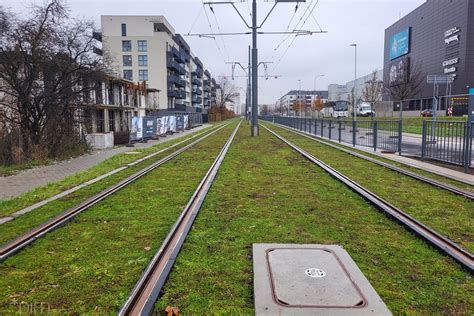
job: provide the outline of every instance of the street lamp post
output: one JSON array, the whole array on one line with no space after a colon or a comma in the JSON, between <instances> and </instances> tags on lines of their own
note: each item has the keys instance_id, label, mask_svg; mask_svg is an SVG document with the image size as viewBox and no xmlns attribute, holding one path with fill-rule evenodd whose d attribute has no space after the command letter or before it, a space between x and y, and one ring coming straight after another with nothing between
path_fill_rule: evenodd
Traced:
<instances>
[{"instance_id":1,"label":"street lamp post","mask_svg":"<svg viewBox=\"0 0 474 316\"><path fill-rule=\"evenodd\" d=\"M354 47L355 49L355 64L354 81L354 85L353 90L354 88L353 96L354 100L353 101L353 110L352 108L353 119L355 122L356 118L357 99L356 87L357 75L357 44L351 44L350 46Z\"/></svg>"},{"instance_id":2,"label":"street lamp post","mask_svg":"<svg viewBox=\"0 0 474 316\"><path fill-rule=\"evenodd\" d=\"M302 118L302 110L301 99L300 101L301 97L301 79L298 79L299 84L298 97L298 106L300 113L300 118Z\"/></svg>"}]
</instances>

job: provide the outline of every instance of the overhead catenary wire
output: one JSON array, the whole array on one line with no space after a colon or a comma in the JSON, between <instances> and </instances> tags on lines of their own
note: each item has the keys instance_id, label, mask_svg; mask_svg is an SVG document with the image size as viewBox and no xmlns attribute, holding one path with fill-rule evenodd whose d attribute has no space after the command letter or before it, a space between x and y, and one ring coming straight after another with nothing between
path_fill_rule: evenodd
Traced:
<instances>
[{"instance_id":1,"label":"overhead catenary wire","mask_svg":"<svg viewBox=\"0 0 474 316\"><path fill-rule=\"evenodd\" d=\"M297 35L295 35L290 43L284 52L278 60L274 65L272 72L274 72L281 62L286 55L290 48L292 46L296 39ZM313 7L310 9L311 4L306 8L309 9L309 14L303 22L303 23L300 28L303 28L312 13L318 4L320 0L316 0ZM296 24L299 25L299 24L300 23Z\"/></svg>"},{"instance_id":2,"label":"overhead catenary wire","mask_svg":"<svg viewBox=\"0 0 474 316\"><path fill-rule=\"evenodd\" d=\"M212 6L209 6L210 9L213 14L216 24L218 32L221 33L222 33L219 23L217 19L217 17ZM229 56L227 47L224 40L224 37L221 36L220 38L222 42L224 49L224 51L227 57L227 60L230 60L230 56Z\"/></svg>"},{"instance_id":3,"label":"overhead catenary wire","mask_svg":"<svg viewBox=\"0 0 474 316\"><path fill-rule=\"evenodd\" d=\"M211 33L212 34L214 35L215 34L215 33L212 26L209 16L205 8L205 5L203 0L203 8ZM212 37L216 46L218 51L225 62L227 61L215 37L215 36L212 36L214 37Z\"/></svg>"}]
</instances>

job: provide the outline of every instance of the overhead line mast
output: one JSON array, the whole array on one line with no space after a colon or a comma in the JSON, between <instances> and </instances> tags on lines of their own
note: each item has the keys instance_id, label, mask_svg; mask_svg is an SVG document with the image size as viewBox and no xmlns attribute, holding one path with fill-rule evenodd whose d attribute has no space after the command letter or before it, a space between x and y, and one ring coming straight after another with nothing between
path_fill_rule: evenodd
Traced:
<instances>
[{"instance_id":1,"label":"overhead line mast","mask_svg":"<svg viewBox=\"0 0 474 316\"><path fill-rule=\"evenodd\" d=\"M324 31L295 30L290 32L267 32L259 31L272 13L278 3L298 3L302 2L306 4L306 0L275 0L274 4L261 23L258 25L257 18L257 0L252 0L252 11L251 15L252 21L251 26L245 19L232 1L227 1L205 2L202 4L208 5L212 8L213 5L231 5L246 26L252 32L234 33L225 33L203 34L192 34L188 33L187 36L197 36L201 37L214 36L239 35L247 35L252 34L251 65L251 106L252 110L251 129L251 134L254 138L259 135L258 118L258 67L259 64L258 59L257 36L259 34L284 34L307 35L311 35L315 33L327 33Z\"/></svg>"}]
</instances>

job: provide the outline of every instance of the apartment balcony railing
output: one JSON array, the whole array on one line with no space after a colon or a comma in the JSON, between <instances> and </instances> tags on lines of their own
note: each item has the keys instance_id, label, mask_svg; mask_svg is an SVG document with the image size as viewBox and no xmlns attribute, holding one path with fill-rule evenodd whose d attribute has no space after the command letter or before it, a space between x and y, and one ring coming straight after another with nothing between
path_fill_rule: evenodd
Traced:
<instances>
[{"instance_id":1,"label":"apartment balcony railing","mask_svg":"<svg viewBox=\"0 0 474 316\"><path fill-rule=\"evenodd\" d=\"M199 89L193 89L193 94L201 95L202 93L203 92Z\"/></svg>"},{"instance_id":2,"label":"apartment balcony railing","mask_svg":"<svg viewBox=\"0 0 474 316\"><path fill-rule=\"evenodd\" d=\"M195 77L193 77L192 80L192 84L195 85L200 86L202 85L202 81Z\"/></svg>"},{"instance_id":3,"label":"apartment balcony railing","mask_svg":"<svg viewBox=\"0 0 474 316\"><path fill-rule=\"evenodd\" d=\"M167 65L168 68L174 71L175 71L181 75L185 75L186 73L186 71L184 67L182 66L177 62L173 60L168 60Z\"/></svg>"},{"instance_id":4,"label":"apartment balcony railing","mask_svg":"<svg viewBox=\"0 0 474 316\"><path fill-rule=\"evenodd\" d=\"M186 93L185 91L177 90L168 90L168 97L173 97L177 99L185 99L186 97Z\"/></svg>"},{"instance_id":5,"label":"apartment balcony railing","mask_svg":"<svg viewBox=\"0 0 474 316\"><path fill-rule=\"evenodd\" d=\"M204 85L204 91L207 92L211 92L211 88L208 86Z\"/></svg>"},{"instance_id":6,"label":"apartment balcony railing","mask_svg":"<svg viewBox=\"0 0 474 316\"><path fill-rule=\"evenodd\" d=\"M196 70L192 72L192 75L194 75L199 78L202 78L203 74L203 70L199 68L196 69Z\"/></svg>"},{"instance_id":7,"label":"apartment balcony railing","mask_svg":"<svg viewBox=\"0 0 474 316\"><path fill-rule=\"evenodd\" d=\"M178 76L174 75L170 75L172 76L168 76L168 84L174 84L179 87L185 87L186 85L186 80L182 79Z\"/></svg>"}]
</instances>

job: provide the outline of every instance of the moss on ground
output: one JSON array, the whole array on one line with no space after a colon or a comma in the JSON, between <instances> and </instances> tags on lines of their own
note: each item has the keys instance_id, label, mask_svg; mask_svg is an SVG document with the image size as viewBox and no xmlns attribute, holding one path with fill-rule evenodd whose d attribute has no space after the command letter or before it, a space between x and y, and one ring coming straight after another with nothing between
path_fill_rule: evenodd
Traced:
<instances>
[{"instance_id":1,"label":"moss on ground","mask_svg":"<svg viewBox=\"0 0 474 316\"><path fill-rule=\"evenodd\" d=\"M95 314L115 314L129 294L139 277L191 196L200 181L226 141L236 123L232 124L174 159L79 215L74 221L40 239L0 265L0 314L10 314L18 312L18 302L33 304L42 302L49 308L51 313L66 314L90 313Z\"/></svg>"},{"instance_id":2,"label":"moss on ground","mask_svg":"<svg viewBox=\"0 0 474 316\"><path fill-rule=\"evenodd\" d=\"M316 142L278 127L271 127L282 136L355 181L406 212L472 252L474 248L474 202L466 198L454 194L448 191L434 187L430 185L356 157L347 154Z\"/></svg>"},{"instance_id":3,"label":"moss on ground","mask_svg":"<svg viewBox=\"0 0 474 316\"><path fill-rule=\"evenodd\" d=\"M259 138L250 138L248 126L243 126L228 154L187 239L164 289L164 294L155 307L157 312L162 312L167 305L179 307L184 314L201 315L205 314L254 315L253 301L252 243L301 243L340 244L346 249L394 314L470 314L474 308L474 284L471 275L450 259L442 255L393 221L370 206L361 198L317 167L305 160L263 129Z\"/></svg>"}]
</instances>

